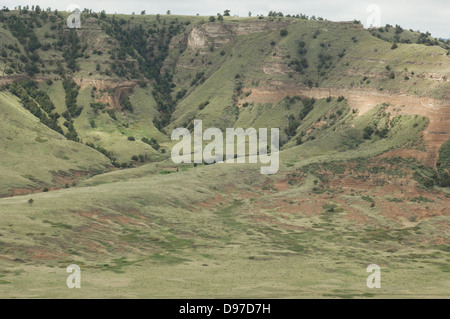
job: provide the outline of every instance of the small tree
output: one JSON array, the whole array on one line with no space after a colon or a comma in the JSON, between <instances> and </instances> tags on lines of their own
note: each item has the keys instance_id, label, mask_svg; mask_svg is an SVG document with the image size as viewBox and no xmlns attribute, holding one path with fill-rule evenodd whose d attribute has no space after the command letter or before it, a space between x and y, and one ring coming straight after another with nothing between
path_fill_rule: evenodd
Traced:
<instances>
[{"instance_id":1,"label":"small tree","mask_svg":"<svg viewBox=\"0 0 450 319\"><path fill-rule=\"evenodd\" d=\"M28 201L29 205L32 205L34 201L31 197Z\"/></svg>"},{"instance_id":2,"label":"small tree","mask_svg":"<svg viewBox=\"0 0 450 319\"><path fill-rule=\"evenodd\" d=\"M224 16L230 16L230 11L232 11L227 9L225 10L224 11Z\"/></svg>"},{"instance_id":3,"label":"small tree","mask_svg":"<svg viewBox=\"0 0 450 319\"><path fill-rule=\"evenodd\" d=\"M143 10L143 12L142 10L140 14L142 15L146 15L146 10Z\"/></svg>"},{"instance_id":4,"label":"small tree","mask_svg":"<svg viewBox=\"0 0 450 319\"><path fill-rule=\"evenodd\" d=\"M250 17L252 16L252 12L250 10L248 13L249 18Z\"/></svg>"},{"instance_id":5,"label":"small tree","mask_svg":"<svg viewBox=\"0 0 450 319\"><path fill-rule=\"evenodd\" d=\"M395 49L399 47L398 46L397 43L393 43L393 46L392 44L391 49Z\"/></svg>"},{"instance_id":6,"label":"small tree","mask_svg":"<svg viewBox=\"0 0 450 319\"><path fill-rule=\"evenodd\" d=\"M280 31L280 35L283 37L287 35L288 33L289 32L285 29L281 29Z\"/></svg>"},{"instance_id":7,"label":"small tree","mask_svg":"<svg viewBox=\"0 0 450 319\"><path fill-rule=\"evenodd\" d=\"M370 125L366 127L365 126L364 131L363 138L366 139L370 139L372 135L374 132L374 128Z\"/></svg>"},{"instance_id":8,"label":"small tree","mask_svg":"<svg viewBox=\"0 0 450 319\"><path fill-rule=\"evenodd\" d=\"M167 10L166 14L167 12L167 15L169 15L171 14L171 10Z\"/></svg>"}]
</instances>

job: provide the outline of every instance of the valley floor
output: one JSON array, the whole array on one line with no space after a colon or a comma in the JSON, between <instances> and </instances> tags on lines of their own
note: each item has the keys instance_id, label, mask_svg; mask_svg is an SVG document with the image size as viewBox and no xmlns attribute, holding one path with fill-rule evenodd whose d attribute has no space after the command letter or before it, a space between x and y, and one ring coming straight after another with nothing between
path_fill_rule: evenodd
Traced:
<instances>
[{"instance_id":1,"label":"valley floor","mask_svg":"<svg viewBox=\"0 0 450 319\"><path fill-rule=\"evenodd\" d=\"M0 296L4 298L99 298L414 298L447 298L449 285L449 210L450 194L444 190L426 191L396 176L387 177L380 173L365 178L363 173L352 174L347 166L347 179L338 174L326 179L328 167L284 168L278 175L262 176L255 166L217 164L195 168L186 166L179 172L164 174L154 170L156 164L96 176L73 188L33 195L34 203L30 205L27 196L0 199L0 208L2 221L0 243ZM81 268L81 289L68 289L66 266L77 263ZM366 284L370 263L381 266L381 289L369 289Z\"/></svg>"}]
</instances>

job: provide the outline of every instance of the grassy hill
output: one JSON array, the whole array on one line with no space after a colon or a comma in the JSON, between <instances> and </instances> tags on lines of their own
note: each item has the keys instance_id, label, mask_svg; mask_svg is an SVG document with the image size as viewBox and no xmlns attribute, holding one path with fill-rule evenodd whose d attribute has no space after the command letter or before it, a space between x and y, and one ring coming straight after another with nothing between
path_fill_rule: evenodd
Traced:
<instances>
[{"instance_id":1,"label":"grassy hill","mask_svg":"<svg viewBox=\"0 0 450 319\"><path fill-rule=\"evenodd\" d=\"M448 284L449 240L448 236L450 104L450 44L422 33L390 26L367 30L358 22L337 22L290 17L224 18L223 22L200 16L150 15L108 15L84 11L80 30L66 29L67 12L4 11L0 11L0 116L1 143L0 173L0 297L282 297L345 298L446 296ZM203 119L203 127L280 128L280 171L272 176L260 175L260 164L174 164L170 158L172 129L183 126L192 131L194 119ZM82 290L66 289L66 267L74 263L82 266ZM366 288L366 267L374 262L382 267L382 290Z\"/></svg>"},{"instance_id":2,"label":"grassy hill","mask_svg":"<svg viewBox=\"0 0 450 319\"><path fill-rule=\"evenodd\" d=\"M2 155L0 168L4 177L0 184L1 194L7 194L17 188L23 188L39 189L50 188L56 184L60 187L72 186L70 178L76 171L88 173L94 175L108 171L111 164L105 156L86 146L66 139L61 135L41 123L30 113L23 108L15 97L8 93L0 92L0 104L2 116L1 127L1 137Z\"/></svg>"}]
</instances>

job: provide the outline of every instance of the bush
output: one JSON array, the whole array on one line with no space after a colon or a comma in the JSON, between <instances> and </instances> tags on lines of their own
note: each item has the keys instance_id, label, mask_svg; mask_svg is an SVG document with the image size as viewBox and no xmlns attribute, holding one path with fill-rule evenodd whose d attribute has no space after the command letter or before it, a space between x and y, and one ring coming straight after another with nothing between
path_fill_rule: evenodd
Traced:
<instances>
[{"instance_id":1,"label":"bush","mask_svg":"<svg viewBox=\"0 0 450 319\"><path fill-rule=\"evenodd\" d=\"M141 141L151 146L156 150L158 150L160 147L159 143L153 138L149 139L145 137L141 139Z\"/></svg>"},{"instance_id":2,"label":"bush","mask_svg":"<svg viewBox=\"0 0 450 319\"><path fill-rule=\"evenodd\" d=\"M287 36L288 32L286 29L281 29L280 32L280 36L285 37L283 36Z\"/></svg>"},{"instance_id":3,"label":"bush","mask_svg":"<svg viewBox=\"0 0 450 319\"><path fill-rule=\"evenodd\" d=\"M387 135L389 131L388 128L382 128L384 129L379 130L381 129L377 129L375 132L375 134L381 138L385 138Z\"/></svg>"},{"instance_id":4,"label":"bush","mask_svg":"<svg viewBox=\"0 0 450 319\"><path fill-rule=\"evenodd\" d=\"M393 43L393 46L392 44L391 49L395 49L399 47L398 46L397 43Z\"/></svg>"},{"instance_id":5,"label":"bush","mask_svg":"<svg viewBox=\"0 0 450 319\"><path fill-rule=\"evenodd\" d=\"M374 128L370 125L366 127L365 126L364 131L363 138L366 139L370 139L372 135L374 132Z\"/></svg>"},{"instance_id":6,"label":"bush","mask_svg":"<svg viewBox=\"0 0 450 319\"><path fill-rule=\"evenodd\" d=\"M127 139L130 141L135 141L135 138L133 136L129 136Z\"/></svg>"},{"instance_id":7,"label":"bush","mask_svg":"<svg viewBox=\"0 0 450 319\"><path fill-rule=\"evenodd\" d=\"M209 103L209 101L206 101L200 104L199 105L199 110L203 110Z\"/></svg>"}]
</instances>

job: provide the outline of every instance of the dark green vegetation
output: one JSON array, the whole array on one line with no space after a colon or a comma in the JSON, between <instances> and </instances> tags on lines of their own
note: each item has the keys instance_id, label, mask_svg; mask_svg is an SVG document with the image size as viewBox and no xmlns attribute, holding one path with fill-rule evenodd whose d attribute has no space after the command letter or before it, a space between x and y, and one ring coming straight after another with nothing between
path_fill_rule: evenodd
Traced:
<instances>
[{"instance_id":1,"label":"dark green vegetation","mask_svg":"<svg viewBox=\"0 0 450 319\"><path fill-rule=\"evenodd\" d=\"M68 14L34 8L0 12L0 175L0 295L30 297L92 296L121 297L321 297L358 298L413 296L446 296L448 289L449 238L448 229L450 142L448 128L450 73L449 42L394 26L366 31L358 21L336 23L319 18L271 12L268 17L233 18L228 12L213 17L162 15L110 15L84 10L80 30L67 30L65 20ZM260 164L174 164L170 158L172 129L180 126L193 130L194 119L203 119L203 127L281 128L280 171L273 176L260 175ZM65 267L73 263L82 266L82 291L67 290ZM382 290L366 289L366 267L373 262L382 266Z\"/></svg>"}]
</instances>

